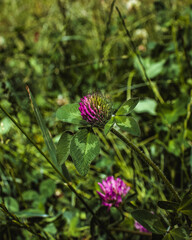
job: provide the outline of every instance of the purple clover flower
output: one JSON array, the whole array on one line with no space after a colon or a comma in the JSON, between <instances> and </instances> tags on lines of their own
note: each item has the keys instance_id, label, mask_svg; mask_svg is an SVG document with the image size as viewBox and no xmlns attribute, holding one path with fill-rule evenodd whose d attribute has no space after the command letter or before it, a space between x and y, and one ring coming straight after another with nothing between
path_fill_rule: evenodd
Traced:
<instances>
[{"instance_id":1,"label":"purple clover flower","mask_svg":"<svg viewBox=\"0 0 192 240\"><path fill-rule=\"evenodd\" d=\"M122 201L122 197L125 197L128 192L130 189L130 187L125 184L120 178L118 178L115 180L113 176L110 176L105 179L107 180L103 180L101 184L100 181L98 184L100 187L103 193L97 191L97 192L102 200L102 205L107 206L109 211L112 206L120 207L119 206Z\"/></svg>"},{"instance_id":2,"label":"purple clover flower","mask_svg":"<svg viewBox=\"0 0 192 240\"><path fill-rule=\"evenodd\" d=\"M148 233L150 232L139 223L140 222L135 221L134 225L136 229L140 231L141 232L148 232Z\"/></svg>"},{"instance_id":3,"label":"purple clover flower","mask_svg":"<svg viewBox=\"0 0 192 240\"><path fill-rule=\"evenodd\" d=\"M82 99L81 97L81 102L78 104L80 105L79 109L81 113L82 118L92 125L103 127L110 118L111 118L112 112L111 104L109 103L108 99L101 94L97 93L93 93L83 97Z\"/></svg>"}]
</instances>

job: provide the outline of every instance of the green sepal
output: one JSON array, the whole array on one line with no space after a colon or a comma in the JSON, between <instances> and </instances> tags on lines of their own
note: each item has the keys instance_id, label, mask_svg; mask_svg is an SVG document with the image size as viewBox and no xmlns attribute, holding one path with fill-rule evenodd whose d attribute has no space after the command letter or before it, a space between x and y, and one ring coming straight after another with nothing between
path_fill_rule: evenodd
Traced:
<instances>
[{"instance_id":1,"label":"green sepal","mask_svg":"<svg viewBox=\"0 0 192 240\"><path fill-rule=\"evenodd\" d=\"M134 118L125 116L115 116L115 120L117 125L119 126L121 130L126 131L131 134L135 136L140 136L140 129L138 124Z\"/></svg>"},{"instance_id":2,"label":"green sepal","mask_svg":"<svg viewBox=\"0 0 192 240\"><path fill-rule=\"evenodd\" d=\"M90 163L99 155L100 149L100 143L98 137L92 132L87 129L84 128L77 132L73 137L71 143L70 150L70 154L73 160L75 166L80 175L85 176L88 172Z\"/></svg>"},{"instance_id":3,"label":"green sepal","mask_svg":"<svg viewBox=\"0 0 192 240\"><path fill-rule=\"evenodd\" d=\"M130 99L124 102L118 110L115 115L118 116L127 115L132 112L134 108L135 108L139 101L139 98L134 98Z\"/></svg>"}]
</instances>

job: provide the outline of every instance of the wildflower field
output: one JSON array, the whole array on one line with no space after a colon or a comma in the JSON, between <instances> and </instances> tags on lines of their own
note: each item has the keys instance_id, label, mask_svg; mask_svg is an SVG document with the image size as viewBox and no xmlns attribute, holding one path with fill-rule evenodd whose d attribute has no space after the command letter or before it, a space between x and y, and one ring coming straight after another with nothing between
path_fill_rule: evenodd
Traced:
<instances>
[{"instance_id":1,"label":"wildflower field","mask_svg":"<svg viewBox=\"0 0 192 240\"><path fill-rule=\"evenodd\" d=\"M30 239L57 240L151 240L192 240L192 4L190 0L142 0L52 0L0 0L0 240L26 240Z\"/></svg>"}]
</instances>

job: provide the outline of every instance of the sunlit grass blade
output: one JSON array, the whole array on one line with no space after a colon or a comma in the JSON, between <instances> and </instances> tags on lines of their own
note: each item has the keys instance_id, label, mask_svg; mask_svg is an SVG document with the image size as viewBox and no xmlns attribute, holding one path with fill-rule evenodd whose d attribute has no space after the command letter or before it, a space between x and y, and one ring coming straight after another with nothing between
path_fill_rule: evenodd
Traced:
<instances>
[{"instance_id":1,"label":"sunlit grass blade","mask_svg":"<svg viewBox=\"0 0 192 240\"><path fill-rule=\"evenodd\" d=\"M61 168L58 163L56 155L56 149L51 137L45 124L44 119L43 119L38 107L32 94L28 86L27 85L27 90L29 94L35 115L38 123L41 129L45 143L47 147L49 153L52 161L55 166L56 166L59 171L61 171ZM64 165L63 170L63 174L64 172L65 176L69 176L68 172L66 167Z\"/></svg>"}]
</instances>

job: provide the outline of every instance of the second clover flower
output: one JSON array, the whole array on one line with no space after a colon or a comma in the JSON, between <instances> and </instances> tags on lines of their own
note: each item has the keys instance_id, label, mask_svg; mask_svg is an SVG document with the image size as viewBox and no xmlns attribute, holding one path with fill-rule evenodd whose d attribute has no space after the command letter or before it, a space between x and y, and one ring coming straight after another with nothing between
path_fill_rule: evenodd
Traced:
<instances>
[{"instance_id":1,"label":"second clover flower","mask_svg":"<svg viewBox=\"0 0 192 240\"><path fill-rule=\"evenodd\" d=\"M110 176L105 179L107 180L103 180L102 183L98 183L102 191L103 192L97 192L102 200L102 205L107 206L109 211L112 206L119 207L120 203L122 202L122 198L126 196L130 189L130 187L125 184L120 178L118 178L115 180L113 176Z\"/></svg>"},{"instance_id":2,"label":"second clover flower","mask_svg":"<svg viewBox=\"0 0 192 240\"><path fill-rule=\"evenodd\" d=\"M81 100L82 101L78 104L80 105L79 110L81 113L82 118L92 125L93 126L104 127L104 126L106 123L111 117L112 113L112 109L111 105L106 97L99 93L94 93L83 97Z\"/></svg>"}]
</instances>

